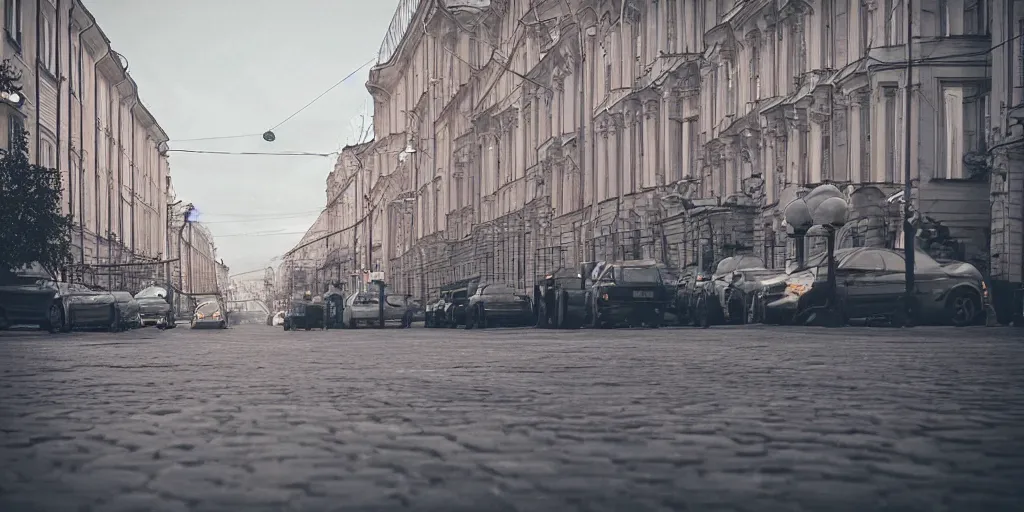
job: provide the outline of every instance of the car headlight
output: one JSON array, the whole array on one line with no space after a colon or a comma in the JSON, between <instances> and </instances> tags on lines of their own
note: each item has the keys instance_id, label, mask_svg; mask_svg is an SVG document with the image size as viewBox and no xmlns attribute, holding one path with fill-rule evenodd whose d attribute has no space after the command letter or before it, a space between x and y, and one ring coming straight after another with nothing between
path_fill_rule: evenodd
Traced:
<instances>
[{"instance_id":1,"label":"car headlight","mask_svg":"<svg viewBox=\"0 0 1024 512\"><path fill-rule=\"evenodd\" d=\"M786 294L789 295L797 296L797 297L801 296L807 292L809 288L807 285L799 283L789 283L786 288Z\"/></svg>"}]
</instances>

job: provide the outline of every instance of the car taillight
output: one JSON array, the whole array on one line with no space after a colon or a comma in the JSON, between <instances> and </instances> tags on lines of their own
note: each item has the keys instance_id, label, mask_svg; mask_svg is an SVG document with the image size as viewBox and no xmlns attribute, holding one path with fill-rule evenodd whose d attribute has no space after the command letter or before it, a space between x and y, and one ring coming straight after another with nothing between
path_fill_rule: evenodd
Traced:
<instances>
[{"instance_id":1,"label":"car taillight","mask_svg":"<svg viewBox=\"0 0 1024 512\"><path fill-rule=\"evenodd\" d=\"M204 314L200 313L197 313L197 318L200 319L204 319Z\"/></svg>"}]
</instances>

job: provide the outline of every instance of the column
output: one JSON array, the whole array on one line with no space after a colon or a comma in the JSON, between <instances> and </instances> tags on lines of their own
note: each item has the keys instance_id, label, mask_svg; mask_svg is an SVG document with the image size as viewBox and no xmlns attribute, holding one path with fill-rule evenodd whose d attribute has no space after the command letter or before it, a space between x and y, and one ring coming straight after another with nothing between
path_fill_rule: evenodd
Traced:
<instances>
[{"instance_id":1,"label":"column","mask_svg":"<svg viewBox=\"0 0 1024 512\"><path fill-rule=\"evenodd\" d=\"M691 155L699 149L690 146L691 136L691 130L694 123L688 122L683 122L680 128L681 136L681 142L683 150L680 155L681 159L680 165L682 170L680 174L682 178L691 178L696 170L689 167L688 163L692 160Z\"/></svg>"},{"instance_id":2,"label":"column","mask_svg":"<svg viewBox=\"0 0 1024 512\"><path fill-rule=\"evenodd\" d=\"M597 178L597 196L599 202L608 198L609 182L610 173L608 155L608 125L606 117L602 117L597 125L597 132L598 136L595 141L597 148L596 152L598 169Z\"/></svg>"},{"instance_id":3,"label":"column","mask_svg":"<svg viewBox=\"0 0 1024 512\"><path fill-rule=\"evenodd\" d=\"M610 196L616 196L620 197L623 195L622 180L623 175L619 147L621 143L622 135L622 126L621 115L616 114L612 114L610 119L609 126L608 150L609 160L607 167L609 171Z\"/></svg>"},{"instance_id":4,"label":"column","mask_svg":"<svg viewBox=\"0 0 1024 512\"><path fill-rule=\"evenodd\" d=\"M864 180L861 173L862 155L862 146L864 142L861 138L861 117L863 105L859 100L859 96L855 94L851 96L851 106L849 120L849 130L847 139L848 147L848 153L849 175L851 183L860 183Z\"/></svg>"},{"instance_id":5,"label":"column","mask_svg":"<svg viewBox=\"0 0 1024 512\"><path fill-rule=\"evenodd\" d=\"M681 157L680 145L681 129L679 122L669 117L673 109L670 102L679 102L678 93L671 88L663 92L661 108L662 136L662 168L665 183L670 183L681 179Z\"/></svg>"},{"instance_id":6,"label":"column","mask_svg":"<svg viewBox=\"0 0 1024 512\"><path fill-rule=\"evenodd\" d=\"M635 192L636 188L635 178L636 174L635 163L635 146L634 142L635 117L632 111L627 107L623 114L622 153L621 158L622 166L620 173L622 176L623 189L625 194L629 194Z\"/></svg>"},{"instance_id":7,"label":"column","mask_svg":"<svg viewBox=\"0 0 1024 512\"><path fill-rule=\"evenodd\" d=\"M655 0L656 12L657 12L656 21L656 40L652 46L652 60L657 57L659 50L666 47L667 19L667 9L666 0Z\"/></svg>"},{"instance_id":8,"label":"column","mask_svg":"<svg viewBox=\"0 0 1024 512\"><path fill-rule=\"evenodd\" d=\"M736 159L737 152L734 143L730 142L724 147L722 156L724 161L721 167L724 174L722 181L723 187L722 199L734 194L738 191L738 182L737 178L738 174Z\"/></svg>"},{"instance_id":9,"label":"column","mask_svg":"<svg viewBox=\"0 0 1024 512\"><path fill-rule=\"evenodd\" d=\"M817 119L808 123L809 130L807 160L809 183L817 184L822 182L822 178L824 174L823 163L823 155L822 136L823 134L822 125Z\"/></svg>"}]
</instances>

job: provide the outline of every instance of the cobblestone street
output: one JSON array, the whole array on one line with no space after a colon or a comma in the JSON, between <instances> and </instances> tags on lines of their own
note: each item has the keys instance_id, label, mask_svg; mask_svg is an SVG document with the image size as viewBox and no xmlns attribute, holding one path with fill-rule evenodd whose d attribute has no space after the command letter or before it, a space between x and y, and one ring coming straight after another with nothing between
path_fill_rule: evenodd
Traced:
<instances>
[{"instance_id":1,"label":"cobblestone street","mask_svg":"<svg viewBox=\"0 0 1024 512\"><path fill-rule=\"evenodd\" d=\"M150 511L169 510L601 510L1020 510L1024 503L1024 345L1019 329L886 329L742 328L559 332L529 329L477 331L437 329L283 332L279 327L243 326L224 331L191 331L184 326L165 332L149 329L117 334L44 335L8 332L0 336L0 510Z\"/></svg>"}]
</instances>

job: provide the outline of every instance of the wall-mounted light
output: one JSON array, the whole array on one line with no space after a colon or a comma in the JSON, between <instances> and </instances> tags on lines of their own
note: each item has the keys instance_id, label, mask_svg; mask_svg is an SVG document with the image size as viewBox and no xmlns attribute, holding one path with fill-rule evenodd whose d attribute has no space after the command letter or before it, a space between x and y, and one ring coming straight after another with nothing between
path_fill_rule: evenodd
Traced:
<instances>
[{"instance_id":1,"label":"wall-mounted light","mask_svg":"<svg viewBox=\"0 0 1024 512\"><path fill-rule=\"evenodd\" d=\"M24 103L24 97L16 92L12 92L4 91L0 93L0 97L4 101L8 102L17 108L21 108Z\"/></svg>"}]
</instances>

